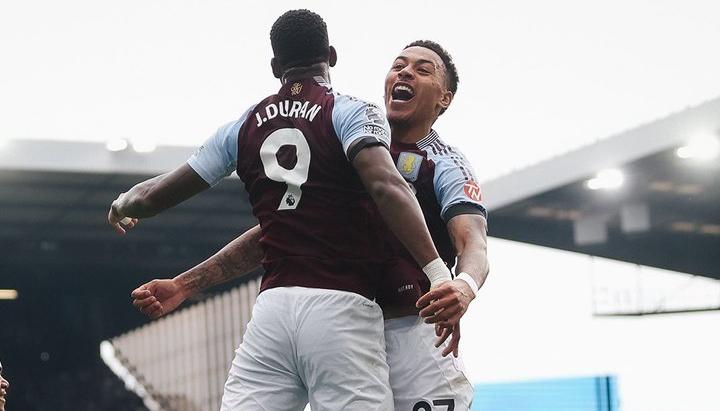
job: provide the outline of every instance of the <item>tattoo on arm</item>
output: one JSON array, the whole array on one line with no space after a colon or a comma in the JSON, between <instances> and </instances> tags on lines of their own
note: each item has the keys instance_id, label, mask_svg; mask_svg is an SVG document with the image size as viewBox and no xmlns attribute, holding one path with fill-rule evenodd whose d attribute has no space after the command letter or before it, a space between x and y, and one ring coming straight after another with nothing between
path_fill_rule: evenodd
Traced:
<instances>
[{"instance_id":1,"label":"tattoo on arm","mask_svg":"<svg viewBox=\"0 0 720 411\"><path fill-rule=\"evenodd\" d=\"M260 234L259 226L255 226L234 240L213 256L177 277L185 287L193 293L199 292L211 287L242 276L251 272L258 268L263 258L263 252L259 244Z\"/></svg>"}]
</instances>

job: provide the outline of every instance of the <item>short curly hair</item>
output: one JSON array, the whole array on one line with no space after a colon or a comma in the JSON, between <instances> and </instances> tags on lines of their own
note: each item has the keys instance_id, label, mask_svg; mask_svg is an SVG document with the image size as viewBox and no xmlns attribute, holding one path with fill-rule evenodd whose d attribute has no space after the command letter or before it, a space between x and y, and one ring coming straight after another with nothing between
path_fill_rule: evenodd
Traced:
<instances>
[{"instance_id":1,"label":"short curly hair","mask_svg":"<svg viewBox=\"0 0 720 411\"><path fill-rule=\"evenodd\" d=\"M436 42L428 40L417 40L405 46L404 50L411 47L423 47L433 51L440 57L445 67L446 87L450 91L455 95L457 91L459 80L457 69L453 61L452 57L441 45ZM446 109L442 109L440 114L444 113Z\"/></svg>"},{"instance_id":2,"label":"short curly hair","mask_svg":"<svg viewBox=\"0 0 720 411\"><path fill-rule=\"evenodd\" d=\"M270 34L271 44L275 58L284 70L295 67L307 66L327 60L330 56L328 33L326 24L322 17L315 13L306 9L288 10L276 20L272 27Z\"/></svg>"}]
</instances>

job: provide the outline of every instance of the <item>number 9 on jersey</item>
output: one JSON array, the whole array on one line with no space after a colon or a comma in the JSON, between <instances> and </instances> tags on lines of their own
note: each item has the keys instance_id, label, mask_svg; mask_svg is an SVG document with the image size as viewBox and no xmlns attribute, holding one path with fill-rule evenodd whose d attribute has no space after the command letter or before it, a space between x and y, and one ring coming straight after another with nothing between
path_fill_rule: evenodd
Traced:
<instances>
[{"instance_id":1,"label":"number 9 on jersey","mask_svg":"<svg viewBox=\"0 0 720 411\"><path fill-rule=\"evenodd\" d=\"M283 128L272 132L265 140L260 149L260 155L266 176L270 179L287 185L287 189L280 202L278 210L292 210L298 207L302 194L301 186L307 181L311 157L311 152L306 138L300 130L293 128ZM294 146L296 150L297 161L295 167L291 169L287 169L278 164L277 154L282 146Z\"/></svg>"}]
</instances>

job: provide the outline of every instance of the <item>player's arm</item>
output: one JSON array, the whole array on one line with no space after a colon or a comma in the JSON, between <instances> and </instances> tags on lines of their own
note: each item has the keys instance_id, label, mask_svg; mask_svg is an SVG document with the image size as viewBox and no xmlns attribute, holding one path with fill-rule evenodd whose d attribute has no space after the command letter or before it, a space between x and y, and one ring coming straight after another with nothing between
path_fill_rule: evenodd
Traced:
<instances>
[{"instance_id":1,"label":"player's arm","mask_svg":"<svg viewBox=\"0 0 720 411\"><path fill-rule=\"evenodd\" d=\"M433 288L450 279L450 272L438 255L431 238L417 200L407 184L397 170L388 149L390 145L390 129L384 114L374 105L362 102L346 96L340 96L336 99L333 111L333 123L337 135L349 160L357 172L365 187L375 202L385 222L410 253L428 277Z\"/></svg>"},{"instance_id":2,"label":"player's arm","mask_svg":"<svg viewBox=\"0 0 720 411\"><path fill-rule=\"evenodd\" d=\"M143 313L152 318L157 318L171 312L187 299L209 288L243 276L252 272L260 266L263 256L263 252L259 243L261 232L259 225L250 229L224 247L218 252L201 263L171 279L156 279L142 285L132 292L133 304Z\"/></svg>"},{"instance_id":3,"label":"player's arm","mask_svg":"<svg viewBox=\"0 0 720 411\"><path fill-rule=\"evenodd\" d=\"M460 273L457 277L470 283L473 292L482 287L489 273L489 264L487 254L487 221L484 215L478 214L463 214L453 217L448 223L448 230L451 239L454 245L458 260L457 263L456 272ZM468 274L469 278L465 277L464 274Z\"/></svg>"},{"instance_id":4,"label":"player's arm","mask_svg":"<svg viewBox=\"0 0 720 411\"><path fill-rule=\"evenodd\" d=\"M489 272L489 265L487 255L487 220L483 214L461 214L451 218L447 225L448 231L457 255L456 273L460 273L453 282L458 286L454 291L460 304L441 311L428 317L428 321L436 323L439 336L436 346L440 346L451 334L452 339L441 355L445 356L452 352L457 358L460 338L460 331L459 316L457 319L458 323L454 327L450 326L460 312L456 309L460 306L468 307L471 301L475 298L478 289L482 287ZM433 312L434 308L429 308L428 311ZM458 283L464 281L465 284Z\"/></svg>"},{"instance_id":5,"label":"player's arm","mask_svg":"<svg viewBox=\"0 0 720 411\"><path fill-rule=\"evenodd\" d=\"M121 221L127 216L134 220L125 226L130 229L137 223L136 219L151 217L186 200L211 186L186 163L170 172L163 174L137 184L125 193L121 193L111 206L108 217L108 221L120 234L124 234L125 230Z\"/></svg>"},{"instance_id":6,"label":"player's arm","mask_svg":"<svg viewBox=\"0 0 720 411\"><path fill-rule=\"evenodd\" d=\"M219 128L190 158L187 162L170 172L153 178L136 185L127 192L122 194L112 203L108 216L108 221L119 234L124 234L126 229L133 228L137 223L137 219L150 217L178 204L216 184L235 169L237 162L237 144L238 132L254 105L244 113L240 119L226 124ZM122 220L126 217L132 219L128 222Z\"/></svg>"},{"instance_id":7,"label":"player's arm","mask_svg":"<svg viewBox=\"0 0 720 411\"><path fill-rule=\"evenodd\" d=\"M441 216L447 223L448 231L458 256L457 278L447 283L421 297L418 301L418 308L422 308L420 314L429 323L435 323L441 328L453 327L459 324L460 319L466 312L478 289L484 282L488 272L486 231L487 227L487 213L481 202L479 186L474 181L472 168L465 158L453 149L451 158L439 158L436 164L436 174L433 182L437 199L442 207Z\"/></svg>"},{"instance_id":8,"label":"player's arm","mask_svg":"<svg viewBox=\"0 0 720 411\"><path fill-rule=\"evenodd\" d=\"M456 278L450 283L446 284L447 290L438 290L438 294L445 291L444 295L427 306L421 313L428 323L436 323L441 327L448 327L457 323L485 281L489 271L489 266L487 256L487 225L486 218L480 214L461 214L453 217L446 225L457 254ZM460 304L449 305L450 301L459 300Z\"/></svg>"},{"instance_id":9,"label":"player's arm","mask_svg":"<svg viewBox=\"0 0 720 411\"><path fill-rule=\"evenodd\" d=\"M399 173L386 147L375 145L361 150L355 157L352 163L368 192L375 202L385 222L422 268L437 259L438 255L426 226L423 215L416 198L408 185Z\"/></svg>"}]
</instances>

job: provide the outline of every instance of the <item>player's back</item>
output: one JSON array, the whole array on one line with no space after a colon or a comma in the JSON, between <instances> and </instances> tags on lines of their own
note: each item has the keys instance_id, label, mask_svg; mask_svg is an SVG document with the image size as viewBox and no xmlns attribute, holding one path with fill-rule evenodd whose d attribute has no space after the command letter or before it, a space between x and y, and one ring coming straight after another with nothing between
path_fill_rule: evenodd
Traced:
<instances>
[{"instance_id":1,"label":"player's back","mask_svg":"<svg viewBox=\"0 0 720 411\"><path fill-rule=\"evenodd\" d=\"M285 83L278 93L263 100L250 110L238 134L237 173L245 183L255 215L259 220L262 230L261 244L265 253L264 263L265 272L260 290L277 287L294 286L336 289L355 292L373 299L379 274L378 264L381 244L380 235L372 219L377 218L370 198L350 162L354 155L365 146L379 143L386 144L389 134L384 118L374 105L332 92L330 86L320 79L316 78Z\"/></svg>"}]
</instances>

